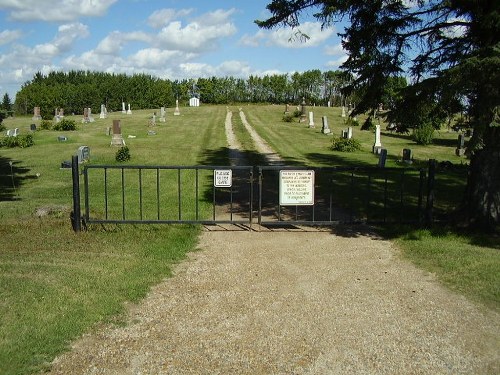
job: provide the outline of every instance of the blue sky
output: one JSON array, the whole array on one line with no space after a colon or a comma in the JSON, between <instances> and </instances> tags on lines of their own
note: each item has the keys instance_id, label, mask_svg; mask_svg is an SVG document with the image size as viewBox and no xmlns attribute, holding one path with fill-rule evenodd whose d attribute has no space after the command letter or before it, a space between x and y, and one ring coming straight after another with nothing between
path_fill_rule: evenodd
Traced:
<instances>
[{"instance_id":1,"label":"blue sky","mask_svg":"<svg viewBox=\"0 0 500 375\"><path fill-rule=\"evenodd\" d=\"M47 0L0 0L0 96L7 92L13 101L22 84L31 79L36 72L85 70L132 74L145 73L162 78L175 79L220 76L246 77L253 75L300 72L312 69L335 70L346 58L335 28L321 30L320 24L311 19L305 19L299 30L311 36L308 42L289 42L294 31L282 28L270 31L258 29L253 20L264 19L269 15L265 9L270 0Z\"/></svg>"}]
</instances>

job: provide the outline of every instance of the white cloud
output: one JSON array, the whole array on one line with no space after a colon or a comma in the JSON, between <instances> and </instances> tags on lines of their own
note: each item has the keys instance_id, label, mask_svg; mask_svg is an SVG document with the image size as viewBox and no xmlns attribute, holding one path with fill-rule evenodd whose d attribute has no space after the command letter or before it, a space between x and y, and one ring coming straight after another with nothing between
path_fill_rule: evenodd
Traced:
<instances>
[{"instance_id":1,"label":"white cloud","mask_svg":"<svg viewBox=\"0 0 500 375\"><path fill-rule=\"evenodd\" d=\"M0 45L4 45L12 42L18 39L22 36L22 32L19 30L5 30L1 32L0 33Z\"/></svg>"},{"instance_id":2,"label":"white cloud","mask_svg":"<svg viewBox=\"0 0 500 375\"><path fill-rule=\"evenodd\" d=\"M44 0L0 0L0 9L5 9L10 11L9 18L18 21L31 21L35 20L48 21L61 21L65 22L75 20L82 16L91 17L96 17L103 16L111 5L115 3L117 0Z\"/></svg>"},{"instance_id":3,"label":"white cloud","mask_svg":"<svg viewBox=\"0 0 500 375\"><path fill-rule=\"evenodd\" d=\"M337 56L341 55L346 54L346 52L343 48L341 43L339 43L333 46L325 46L324 51L325 54L331 56Z\"/></svg>"},{"instance_id":4,"label":"white cloud","mask_svg":"<svg viewBox=\"0 0 500 375\"><path fill-rule=\"evenodd\" d=\"M335 69L339 68L346 60L347 62L348 56L346 55L344 55L334 60L328 61L326 64L326 66L330 68Z\"/></svg>"},{"instance_id":5,"label":"white cloud","mask_svg":"<svg viewBox=\"0 0 500 375\"><path fill-rule=\"evenodd\" d=\"M244 35L240 40L240 44L252 47L256 47L261 45L270 46L277 46L285 48L305 48L318 46L330 38L335 32L333 28L322 29L320 23L316 22L305 22L299 27L293 29L291 28L281 28L270 31L264 30L260 30L253 35Z\"/></svg>"},{"instance_id":6,"label":"white cloud","mask_svg":"<svg viewBox=\"0 0 500 375\"><path fill-rule=\"evenodd\" d=\"M160 28L167 25L177 17L183 17L188 15L192 13L193 9L183 9L179 10L171 9L161 9L154 12L150 15L148 19L148 23L151 27L156 28Z\"/></svg>"}]
</instances>

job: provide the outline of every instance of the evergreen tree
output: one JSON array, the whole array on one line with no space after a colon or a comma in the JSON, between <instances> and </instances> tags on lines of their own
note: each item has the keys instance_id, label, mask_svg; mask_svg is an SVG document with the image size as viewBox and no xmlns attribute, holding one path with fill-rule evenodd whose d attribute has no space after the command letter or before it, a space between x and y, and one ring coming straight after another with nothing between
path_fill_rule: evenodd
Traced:
<instances>
[{"instance_id":1,"label":"evergreen tree","mask_svg":"<svg viewBox=\"0 0 500 375\"><path fill-rule=\"evenodd\" d=\"M413 83L404 90L402 101L415 109L423 103L426 107L426 123L434 121L440 108L451 108L450 100L465 102L474 128L473 138L470 143L471 162L466 194L462 208L468 223L478 227L492 229L500 223L500 8L500 3L495 0L428 0L424 1L381 0L274 0L266 7L272 14L267 20L255 22L262 28L273 28L279 26L299 27L303 12L311 13L327 28L342 19L348 20L349 24L341 35L344 49L348 52L348 59L342 67L355 76L351 87L363 87L362 97L356 108L357 113L373 110L383 97L383 90L389 78L403 74L405 65L409 65Z\"/></svg>"},{"instance_id":2,"label":"evergreen tree","mask_svg":"<svg viewBox=\"0 0 500 375\"><path fill-rule=\"evenodd\" d=\"M12 108L12 103L10 98L8 94L9 93L5 93L3 97L2 105L2 109L6 111L10 111Z\"/></svg>"}]
</instances>

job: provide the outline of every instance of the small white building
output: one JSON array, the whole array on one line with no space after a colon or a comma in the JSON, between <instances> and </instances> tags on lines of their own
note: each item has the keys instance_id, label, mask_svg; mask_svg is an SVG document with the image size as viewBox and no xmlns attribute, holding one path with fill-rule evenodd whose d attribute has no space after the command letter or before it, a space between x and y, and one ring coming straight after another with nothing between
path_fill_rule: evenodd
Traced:
<instances>
[{"instance_id":1,"label":"small white building","mask_svg":"<svg viewBox=\"0 0 500 375\"><path fill-rule=\"evenodd\" d=\"M189 106L192 107L199 107L200 105L200 99L196 97L192 97L189 101Z\"/></svg>"}]
</instances>

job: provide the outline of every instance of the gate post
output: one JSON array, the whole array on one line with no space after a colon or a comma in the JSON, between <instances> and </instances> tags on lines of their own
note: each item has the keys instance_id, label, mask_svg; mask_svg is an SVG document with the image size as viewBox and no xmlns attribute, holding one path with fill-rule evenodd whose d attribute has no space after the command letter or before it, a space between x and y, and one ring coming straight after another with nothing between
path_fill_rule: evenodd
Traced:
<instances>
[{"instance_id":1,"label":"gate post","mask_svg":"<svg viewBox=\"0 0 500 375\"><path fill-rule=\"evenodd\" d=\"M436 168L436 159L429 159L428 177L427 186L427 197L425 217L426 217L426 225L431 226L433 222L433 215L434 193L435 178Z\"/></svg>"},{"instance_id":2,"label":"gate post","mask_svg":"<svg viewBox=\"0 0 500 375\"><path fill-rule=\"evenodd\" d=\"M79 173L79 169L78 156L74 155L72 158L72 174L73 196L73 209L71 217L73 229L76 233L81 231L81 222L80 199L80 188Z\"/></svg>"}]
</instances>

